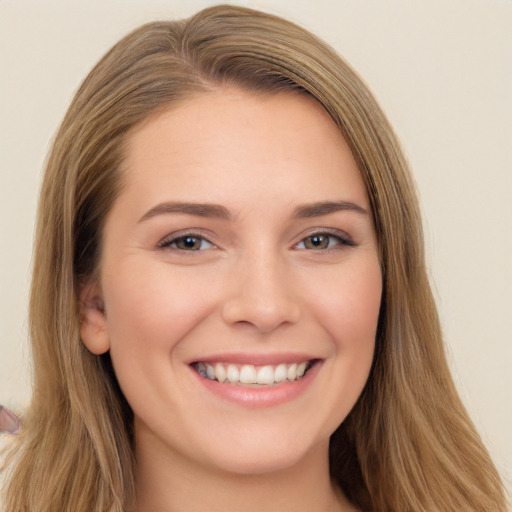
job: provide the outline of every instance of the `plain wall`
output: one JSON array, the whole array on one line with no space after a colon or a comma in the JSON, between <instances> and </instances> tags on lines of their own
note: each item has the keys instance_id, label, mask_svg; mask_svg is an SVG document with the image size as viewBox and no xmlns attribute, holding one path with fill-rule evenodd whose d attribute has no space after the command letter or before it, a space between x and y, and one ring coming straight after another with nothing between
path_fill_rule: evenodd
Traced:
<instances>
[{"instance_id":1,"label":"plain wall","mask_svg":"<svg viewBox=\"0 0 512 512\"><path fill-rule=\"evenodd\" d=\"M510 481L512 468L512 320L510 295L512 290L512 58L512 2L505 0L279 0L246 0L233 3L283 15L325 38L352 64L370 86L394 125L416 177L424 213L428 259L455 378L465 403L504 476ZM30 392L26 315L33 228L38 188L45 155L75 89L101 55L130 29L153 19L183 17L215 2L204 0L83 0L0 0L0 401L20 411L27 405Z\"/></svg>"}]
</instances>

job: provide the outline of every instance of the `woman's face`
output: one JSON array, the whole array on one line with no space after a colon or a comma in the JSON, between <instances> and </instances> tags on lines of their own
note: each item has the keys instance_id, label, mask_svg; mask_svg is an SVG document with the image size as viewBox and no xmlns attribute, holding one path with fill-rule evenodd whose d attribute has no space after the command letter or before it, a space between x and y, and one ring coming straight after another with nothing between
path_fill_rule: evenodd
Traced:
<instances>
[{"instance_id":1,"label":"woman's face","mask_svg":"<svg viewBox=\"0 0 512 512\"><path fill-rule=\"evenodd\" d=\"M256 95L228 88L216 92L204 93L144 122L131 133L123 169L125 184L105 223L100 283L88 290L93 305L102 302L105 308L86 307L81 337L94 353L110 352L117 378L134 414L137 457L185 461L205 467L241 473L262 472L291 467L316 452L325 463L329 438L355 404L367 380L372 361L381 295L381 276L371 215L363 181L348 147L330 118L313 99L294 93Z\"/></svg>"}]
</instances>

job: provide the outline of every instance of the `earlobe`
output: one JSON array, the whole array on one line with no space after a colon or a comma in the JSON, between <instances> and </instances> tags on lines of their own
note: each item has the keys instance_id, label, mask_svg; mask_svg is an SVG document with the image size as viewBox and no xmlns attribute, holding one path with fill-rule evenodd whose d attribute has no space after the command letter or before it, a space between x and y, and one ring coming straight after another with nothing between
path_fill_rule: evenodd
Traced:
<instances>
[{"instance_id":1,"label":"earlobe","mask_svg":"<svg viewBox=\"0 0 512 512\"><path fill-rule=\"evenodd\" d=\"M80 293L80 328L81 338L84 344L92 353L97 355L105 353L109 350L110 346L105 310L101 290L98 284L90 284L84 286Z\"/></svg>"}]
</instances>

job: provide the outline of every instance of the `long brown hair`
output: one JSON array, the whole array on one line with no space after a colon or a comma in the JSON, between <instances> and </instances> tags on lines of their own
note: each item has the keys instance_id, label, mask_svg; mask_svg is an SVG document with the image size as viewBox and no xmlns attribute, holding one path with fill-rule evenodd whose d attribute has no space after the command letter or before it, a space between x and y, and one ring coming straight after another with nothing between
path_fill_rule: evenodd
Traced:
<instances>
[{"instance_id":1,"label":"long brown hair","mask_svg":"<svg viewBox=\"0 0 512 512\"><path fill-rule=\"evenodd\" d=\"M332 49L307 31L278 17L239 7L220 6L207 9L184 21L150 23L132 32L112 48L90 73L75 96L56 137L47 165L40 197L30 307L30 326L34 363L34 395L25 419L25 431L12 455L4 508L5 512L80 512L127 511L134 503L134 464L132 445L132 414L117 384L108 355L96 356L87 351L80 339L79 288L97 274L104 220L123 184L119 171L129 130L153 113L203 91L229 83L250 91L267 93L290 90L313 96L330 115L353 152L366 185L374 217L384 283L384 288L374 362L370 378L357 404L332 437L330 447L331 475L350 500L364 511L505 511L503 484L457 394L447 366L439 322L426 271L418 203L407 165L389 123L362 81Z\"/></svg>"}]
</instances>

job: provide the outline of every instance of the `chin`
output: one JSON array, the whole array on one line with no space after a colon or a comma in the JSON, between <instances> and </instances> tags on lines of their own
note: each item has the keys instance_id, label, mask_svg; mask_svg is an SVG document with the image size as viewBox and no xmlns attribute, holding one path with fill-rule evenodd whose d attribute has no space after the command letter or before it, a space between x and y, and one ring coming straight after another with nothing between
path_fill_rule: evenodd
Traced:
<instances>
[{"instance_id":1,"label":"chin","mask_svg":"<svg viewBox=\"0 0 512 512\"><path fill-rule=\"evenodd\" d=\"M240 440L221 452L210 453L210 460L219 470L238 475L261 475L290 470L313 459L328 457L329 438L322 442L314 443L296 440L291 440L288 436L276 435L270 441L262 438L245 442Z\"/></svg>"}]
</instances>

